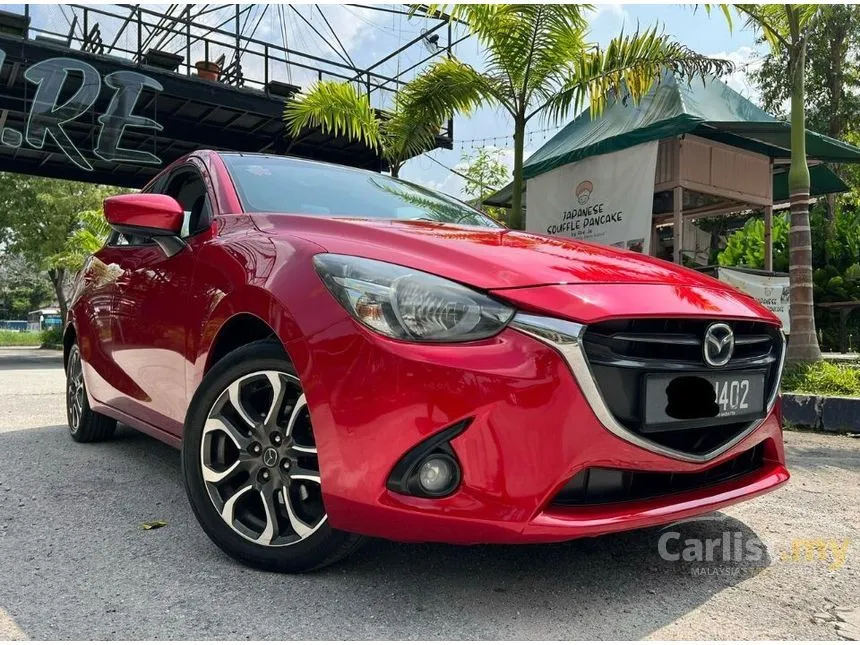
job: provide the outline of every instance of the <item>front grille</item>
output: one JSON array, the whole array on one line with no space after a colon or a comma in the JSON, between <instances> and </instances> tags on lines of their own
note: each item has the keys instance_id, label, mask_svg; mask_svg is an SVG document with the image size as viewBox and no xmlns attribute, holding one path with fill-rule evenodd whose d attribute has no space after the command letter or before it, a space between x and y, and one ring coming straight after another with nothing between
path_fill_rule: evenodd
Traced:
<instances>
[{"instance_id":1,"label":"front grille","mask_svg":"<svg viewBox=\"0 0 860 645\"><path fill-rule=\"evenodd\" d=\"M630 431L665 447L695 455L706 454L732 440L748 426L750 421L732 423L716 417L695 418L670 429L649 429L644 426L642 416L642 393L645 374L704 372L716 374L740 370L765 372L765 401L769 400L778 383L783 344L778 328L761 322L682 319L635 319L606 321L588 327L583 340L583 347L596 382L608 407L618 422ZM735 349L731 360L723 367L715 369L703 362L702 345L706 328L714 322L727 322L735 336Z\"/></svg>"},{"instance_id":2,"label":"front grille","mask_svg":"<svg viewBox=\"0 0 860 645\"><path fill-rule=\"evenodd\" d=\"M590 468L582 470L570 480L553 500L552 505L565 506L596 505L633 501L657 497L714 485L758 470L764 464L764 443L761 443L735 457L712 468L696 473L655 472L600 468Z\"/></svg>"}]
</instances>

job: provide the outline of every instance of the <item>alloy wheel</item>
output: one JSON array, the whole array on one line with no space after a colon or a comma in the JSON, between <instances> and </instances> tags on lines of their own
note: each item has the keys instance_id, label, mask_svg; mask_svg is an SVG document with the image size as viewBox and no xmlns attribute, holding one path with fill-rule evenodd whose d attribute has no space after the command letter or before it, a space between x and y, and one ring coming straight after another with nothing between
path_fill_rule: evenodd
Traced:
<instances>
[{"instance_id":1,"label":"alloy wheel","mask_svg":"<svg viewBox=\"0 0 860 645\"><path fill-rule=\"evenodd\" d=\"M203 430L200 453L201 471L210 500L225 523L247 540L265 546L285 546L304 540L324 525L327 518L322 502L319 463L307 403L299 381L294 375L278 371L259 371L239 377L219 395L207 416Z\"/></svg>"},{"instance_id":2,"label":"alloy wheel","mask_svg":"<svg viewBox=\"0 0 860 645\"><path fill-rule=\"evenodd\" d=\"M81 360L79 350L74 346L69 357L67 372L67 406L68 418L70 429L73 434L79 430L84 409L84 400L85 394Z\"/></svg>"}]
</instances>

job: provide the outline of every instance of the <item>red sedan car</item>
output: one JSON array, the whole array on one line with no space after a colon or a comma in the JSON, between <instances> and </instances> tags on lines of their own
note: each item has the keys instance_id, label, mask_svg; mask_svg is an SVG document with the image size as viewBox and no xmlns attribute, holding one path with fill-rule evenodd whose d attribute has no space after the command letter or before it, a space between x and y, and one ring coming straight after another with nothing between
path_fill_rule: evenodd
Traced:
<instances>
[{"instance_id":1,"label":"red sedan car","mask_svg":"<svg viewBox=\"0 0 860 645\"><path fill-rule=\"evenodd\" d=\"M64 339L71 438L83 442L107 439L119 421L182 449L183 476L192 508L205 531L221 549L249 565L286 572L319 568L352 552L364 536L467 544L549 542L673 522L764 493L786 482L778 391L785 345L777 318L746 295L695 272L631 252L505 229L458 200L379 174L284 157L203 151L186 156L159 175L139 194L111 197L104 206L113 234L79 274Z\"/></svg>"}]
</instances>

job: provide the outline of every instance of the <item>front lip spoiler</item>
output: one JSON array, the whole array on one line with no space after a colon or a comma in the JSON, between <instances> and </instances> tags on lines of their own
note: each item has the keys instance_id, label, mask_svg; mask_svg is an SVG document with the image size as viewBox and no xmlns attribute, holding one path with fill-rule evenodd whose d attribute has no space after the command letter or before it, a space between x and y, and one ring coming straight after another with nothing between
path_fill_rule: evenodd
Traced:
<instances>
[{"instance_id":1,"label":"front lip spoiler","mask_svg":"<svg viewBox=\"0 0 860 645\"><path fill-rule=\"evenodd\" d=\"M705 463L724 453L739 443L755 430L772 411L777 398L785 359L785 336L781 333L782 342L776 384L767 403L765 417L752 422L728 442L703 455L697 455L675 450L650 441L630 431L619 423L609 409L598 387L584 352L582 341L586 326L575 322L549 317L526 314L518 312L510 323L511 327L540 341L556 350L564 359L593 411L603 426L613 434L633 445L670 458L693 463Z\"/></svg>"}]
</instances>

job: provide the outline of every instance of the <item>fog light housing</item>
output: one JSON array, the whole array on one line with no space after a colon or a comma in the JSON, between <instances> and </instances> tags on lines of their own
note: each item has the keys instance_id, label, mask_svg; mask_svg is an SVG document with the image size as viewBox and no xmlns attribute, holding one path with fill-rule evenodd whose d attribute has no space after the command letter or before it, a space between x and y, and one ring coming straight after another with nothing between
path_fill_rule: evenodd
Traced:
<instances>
[{"instance_id":1,"label":"fog light housing","mask_svg":"<svg viewBox=\"0 0 860 645\"><path fill-rule=\"evenodd\" d=\"M393 492L417 497L432 498L441 498L452 494L462 483L462 469L450 441L465 431L473 419L464 419L427 438L413 447L401 457L390 473L387 482L387 488Z\"/></svg>"},{"instance_id":2,"label":"fog light housing","mask_svg":"<svg viewBox=\"0 0 860 645\"><path fill-rule=\"evenodd\" d=\"M455 461L449 456L445 454L433 454L424 460L419 467L417 473L418 484L427 495L440 496L445 495L453 491L459 483L459 469Z\"/></svg>"}]
</instances>

